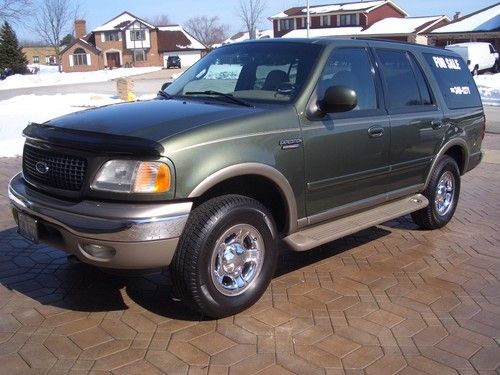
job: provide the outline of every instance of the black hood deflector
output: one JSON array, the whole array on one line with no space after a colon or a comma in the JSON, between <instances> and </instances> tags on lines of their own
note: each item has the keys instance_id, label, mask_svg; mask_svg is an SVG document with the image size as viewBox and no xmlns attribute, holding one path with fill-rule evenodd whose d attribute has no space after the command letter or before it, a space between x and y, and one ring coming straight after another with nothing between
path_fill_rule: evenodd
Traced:
<instances>
[{"instance_id":1,"label":"black hood deflector","mask_svg":"<svg viewBox=\"0 0 500 375\"><path fill-rule=\"evenodd\" d=\"M27 139L45 142L65 148L72 148L99 154L106 153L106 155L135 155L157 157L164 155L164 147L159 143L155 141L138 137L123 135L119 135L95 132L58 127L44 124L31 123L23 130L23 134Z\"/></svg>"}]
</instances>

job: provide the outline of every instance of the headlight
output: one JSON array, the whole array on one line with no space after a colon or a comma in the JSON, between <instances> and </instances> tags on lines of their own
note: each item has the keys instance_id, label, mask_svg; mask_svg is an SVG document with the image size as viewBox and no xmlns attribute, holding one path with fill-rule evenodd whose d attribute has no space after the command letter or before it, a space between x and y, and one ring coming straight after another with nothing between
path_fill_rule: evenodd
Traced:
<instances>
[{"instance_id":1,"label":"headlight","mask_svg":"<svg viewBox=\"0 0 500 375\"><path fill-rule=\"evenodd\" d=\"M171 186L171 176L169 167L165 163L159 162L145 162L129 160L112 160L105 163L101 168L97 174L92 185L92 189L104 191L128 193L160 193L167 192Z\"/></svg>"}]
</instances>

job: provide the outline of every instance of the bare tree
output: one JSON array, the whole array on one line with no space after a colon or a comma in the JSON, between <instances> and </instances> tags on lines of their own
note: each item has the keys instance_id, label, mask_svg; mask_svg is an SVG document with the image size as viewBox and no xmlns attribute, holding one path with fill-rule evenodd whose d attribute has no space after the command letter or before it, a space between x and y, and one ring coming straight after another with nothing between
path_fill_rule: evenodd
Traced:
<instances>
[{"instance_id":1,"label":"bare tree","mask_svg":"<svg viewBox=\"0 0 500 375\"><path fill-rule=\"evenodd\" d=\"M155 26L163 26L170 25L171 23L170 18L169 16L165 14L160 14L162 15L157 15L143 18L145 21Z\"/></svg>"},{"instance_id":2,"label":"bare tree","mask_svg":"<svg viewBox=\"0 0 500 375\"><path fill-rule=\"evenodd\" d=\"M184 28L198 40L208 47L214 44L223 42L227 37L227 26L219 23L219 20L217 16L212 17L202 16L198 16L189 19L184 25Z\"/></svg>"},{"instance_id":3,"label":"bare tree","mask_svg":"<svg viewBox=\"0 0 500 375\"><path fill-rule=\"evenodd\" d=\"M53 48L56 55L58 65L60 66L61 41L64 36L73 30L73 21L77 18L78 8L78 4L70 0L41 0L39 9L37 11L34 22L34 28L44 42Z\"/></svg>"},{"instance_id":4,"label":"bare tree","mask_svg":"<svg viewBox=\"0 0 500 375\"><path fill-rule=\"evenodd\" d=\"M249 33L249 39L256 39L257 27L261 20L264 11L266 6L265 0L240 0L238 10L237 8L237 13L239 17L243 22Z\"/></svg>"},{"instance_id":5,"label":"bare tree","mask_svg":"<svg viewBox=\"0 0 500 375\"><path fill-rule=\"evenodd\" d=\"M0 20L4 20L16 23L17 22L21 21L21 19L31 13L32 5L32 0L0 0Z\"/></svg>"}]
</instances>

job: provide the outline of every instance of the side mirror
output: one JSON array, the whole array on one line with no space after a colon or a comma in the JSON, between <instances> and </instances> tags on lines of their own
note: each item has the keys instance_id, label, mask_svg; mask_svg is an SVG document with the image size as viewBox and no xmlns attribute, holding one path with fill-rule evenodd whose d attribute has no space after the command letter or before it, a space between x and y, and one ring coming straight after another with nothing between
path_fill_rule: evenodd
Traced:
<instances>
[{"instance_id":1,"label":"side mirror","mask_svg":"<svg viewBox=\"0 0 500 375\"><path fill-rule=\"evenodd\" d=\"M324 98L318 102L318 106L320 110L323 114L338 112L345 112L349 111L353 109L358 105L357 96L356 92L352 89L348 87L344 86L329 86L326 91Z\"/></svg>"},{"instance_id":2,"label":"side mirror","mask_svg":"<svg viewBox=\"0 0 500 375\"><path fill-rule=\"evenodd\" d=\"M161 87L161 91L164 91L167 87L171 85L172 82L165 82Z\"/></svg>"}]
</instances>

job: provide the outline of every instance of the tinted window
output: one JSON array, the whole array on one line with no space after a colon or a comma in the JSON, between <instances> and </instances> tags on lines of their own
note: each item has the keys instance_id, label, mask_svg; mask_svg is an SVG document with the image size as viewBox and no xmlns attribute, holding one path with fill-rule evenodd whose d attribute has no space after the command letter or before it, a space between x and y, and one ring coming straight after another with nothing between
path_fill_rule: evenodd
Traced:
<instances>
[{"instance_id":1,"label":"tinted window","mask_svg":"<svg viewBox=\"0 0 500 375\"><path fill-rule=\"evenodd\" d=\"M434 103L428 85L421 68L419 64L415 59L414 55L409 54L410 61L419 87L420 97L421 95L421 101L423 105L430 105Z\"/></svg>"},{"instance_id":2,"label":"tinted window","mask_svg":"<svg viewBox=\"0 0 500 375\"><path fill-rule=\"evenodd\" d=\"M247 100L256 100L276 103L289 102L295 98L302 88L314 65L318 55L323 47L319 45L296 43L283 43L264 42L251 44L247 43L235 44L216 49L200 60L177 79L165 91L172 95L181 95L193 97L202 96L199 92L210 91L217 91Z\"/></svg>"},{"instance_id":3,"label":"tinted window","mask_svg":"<svg viewBox=\"0 0 500 375\"><path fill-rule=\"evenodd\" d=\"M377 109L377 100L372 68L367 51L360 48L340 48L334 50L328 60L322 73L318 86L318 97L323 98L327 88L334 85L345 86L355 90L358 98L358 105L355 110Z\"/></svg>"},{"instance_id":4,"label":"tinted window","mask_svg":"<svg viewBox=\"0 0 500 375\"><path fill-rule=\"evenodd\" d=\"M399 108L424 104L420 92L416 76L406 52L387 50L377 50L377 54L380 60L386 86L389 105L392 108Z\"/></svg>"},{"instance_id":5,"label":"tinted window","mask_svg":"<svg viewBox=\"0 0 500 375\"><path fill-rule=\"evenodd\" d=\"M425 53L424 56L432 71L439 85L447 106L451 109L472 107L481 106L481 100L475 83L464 61L459 57L452 57L445 55Z\"/></svg>"}]
</instances>

